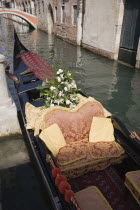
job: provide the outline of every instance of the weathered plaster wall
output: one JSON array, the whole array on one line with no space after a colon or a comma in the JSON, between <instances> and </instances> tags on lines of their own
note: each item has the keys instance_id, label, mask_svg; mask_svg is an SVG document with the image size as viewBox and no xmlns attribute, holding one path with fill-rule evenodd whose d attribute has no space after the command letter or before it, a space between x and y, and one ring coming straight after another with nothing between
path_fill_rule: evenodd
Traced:
<instances>
[{"instance_id":1,"label":"weathered plaster wall","mask_svg":"<svg viewBox=\"0 0 140 210\"><path fill-rule=\"evenodd\" d=\"M119 44L120 40L121 30L123 14L123 0L105 0L107 1L101 0L87 0L85 6L85 10L83 28L83 46L84 46L95 52L110 58L115 59L117 58L116 53L118 53Z\"/></svg>"},{"instance_id":2,"label":"weathered plaster wall","mask_svg":"<svg viewBox=\"0 0 140 210\"><path fill-rule=\"evenodd\" d=\"M43 1L36 0L36 5L35 3L36 7L38 20L38 28L39 28L43 30L48 32L48 26L47 22L48 24L47 16L48 10L47 12L48 2L50 1L46 0L41 0Z\"/></svg>"},{"instance_id":3,"label":"weathered plaster wall","mask_svg":"<svg viewBox=\"0 0 140 210\"><path fill-rule=\"evenodd\" d=\"M72 8L73 10L73 5L77 5L77 0L73 0L65 1L65 4L62 4L62 0L54 0L53 3L53 12L57 6L57 11L58 17L57 15L57 20L54 25L54 32L56 35L61 37L72 42L76 43L77 41L77 26L75 25L73 25L73 21L72 19L73 15L72 12L73 14ZM65 23L62 23L61 20L61 6L64 5L65 9Z\"/></svg>"}]
</instances>

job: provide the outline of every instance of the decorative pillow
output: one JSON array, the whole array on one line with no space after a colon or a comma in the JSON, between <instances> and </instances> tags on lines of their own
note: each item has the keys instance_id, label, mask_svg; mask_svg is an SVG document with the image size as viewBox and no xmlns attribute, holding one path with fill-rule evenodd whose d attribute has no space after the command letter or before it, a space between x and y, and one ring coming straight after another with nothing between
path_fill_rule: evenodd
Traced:
<instances>
[{"instance_id":1,"label":"decorative pillow","mask_svg":"<svg viewBox=\"0 0 140 210\"><path fill-rule=\"evenodd\" d=\"M61 130L67 143L72 143L70 142L78 141L83 139L88 138L92 120L93 116L97 116L104 117L104 113L102 105L100 103L93 101L89 101L77 110L75 109L76 110L72 112L72 110L53 110L52 112L48 113L45 119L46 122L45 126L47 127L51 125L52 124L57 123Z\"/></svg>"},{"instance_id":2,"label":"decorative pillow","mask_svg":"<svg viewBox=\"0 0 140 210\"><path fill-rule=\"evenodd\" d=\"M39 136L41 140L45 143L48 148L52 153L55 157L58 153L60 148L64 147L65 145L66 147L66 143L63 135L58 125L56 124L54 124L50 126L42 131Z\"/></svg>"},{"instance_id":3,"label":"decorative pillow","mask_svg":"<svg viewBox=\"0 0 140 210\"><path fill-rule=\"evenodd\" d=\"M98 117L93 117L90 130L89 135L89 142L99 142L103 141L106 142L110 142L115 140L114 135L114 129L110 118Z\"/></svg>"},{"instance_id":4,"label":"decorative pillow","mask_svg":"<svg viewBox=\"0 0 140 210\"><path fill-rule=\"evenodd\" d=\"M68 144L64 147L60 149L58 154L57 155L57 161L59 165L67 165L82 159L86 157L86 153L80 148L80 145L79 145L74 142L73 142L69 144Z\"/></svg>"},{"instance_id":5,"label":"decorative pillow","mask_svg":"<svg viewBox=\"0 0 140 210\"><path fill-rule=\"evenodd\" d=\"M90 153L93 158L111 158L111 157L113 158L121 156L124 152L123 148L117 143L114 141L110 141L112 142L102 142L90 143L89 141L89 149Z\"/></svg>"}]
</instances>

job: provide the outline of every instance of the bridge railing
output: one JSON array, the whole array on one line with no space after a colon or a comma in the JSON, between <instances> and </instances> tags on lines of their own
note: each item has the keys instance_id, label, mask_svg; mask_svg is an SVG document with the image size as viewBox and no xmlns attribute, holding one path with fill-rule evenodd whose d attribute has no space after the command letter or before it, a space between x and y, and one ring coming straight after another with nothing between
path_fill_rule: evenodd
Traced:
<instances>
[{"instance_id":1,"label":"bridge railing","mask_svg":"<svg viewBox=\"0 0 140 210\"><path fill-rule=\"evenodd\" d=\"M15 12L13 11L18 12L20 12L24 14L31 15L29 16L38 17L36 15L26 12L16 8L10 8L0 7L0 12L2 10L6 11L10 11Z\"/></svg>"}]
</instances>

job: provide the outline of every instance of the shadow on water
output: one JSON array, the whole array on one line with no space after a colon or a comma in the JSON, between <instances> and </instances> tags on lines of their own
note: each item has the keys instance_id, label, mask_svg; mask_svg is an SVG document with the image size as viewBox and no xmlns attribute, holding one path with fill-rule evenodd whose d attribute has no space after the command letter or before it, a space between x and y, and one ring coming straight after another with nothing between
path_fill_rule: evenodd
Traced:
<instances>
[{"instance_id":1,"label":"shadow on water","mask_svg":"<svg viewBox=\"0 0 140 210\"><path fill-rule=\"evenodd\" d=\"M34 170L30 162L26 162L28 163L21 164L14 167L4 169L4 170L0 171L1 179L2 202L2 206L3 210L39 210L37 209L46 210L44 209L52 210L49 199L47 201L47 197L44 192L43 189L37 180L36 173L35 175Z\"/></svg>"}]
</instances>

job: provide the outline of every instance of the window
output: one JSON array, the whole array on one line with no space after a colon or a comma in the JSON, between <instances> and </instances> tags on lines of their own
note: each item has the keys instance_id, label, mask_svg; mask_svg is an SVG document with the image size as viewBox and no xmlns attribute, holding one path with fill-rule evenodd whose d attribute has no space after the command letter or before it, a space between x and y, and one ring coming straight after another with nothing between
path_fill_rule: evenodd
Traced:
<instances>
[{"instance_id":1,"label":"window","mask_svg":"<svg viewBox=\"0 0 140 210\"><path fill-rule=\"evenodd\" d=\"M38 13L41 14L40 2L38 2Z\"/></svg>"},{"instance_id":2,"label":"window","mask_svg":"<svg viewBox=\"0 0 140 210\"><path fill-rule=\"evenodd\" d=\"M63 5L61 8L61 23L65 23L65 7Z\"/></svg>"},{"instance_id":3,"label":"window","mask_svg":"<svg viewBox=\"0 0 140 210\"><path fill-rule=\"evenodd\" d=\"M77 13L78 15L77 9L77 5L73 5L73 24L76 25L77 25Z\"/></svg>"},{"instance_id":4,"label":"window","mask_svg":"<svg viewBox=\"0 0 140 210\"><path fill-rule=\"evenodd\" d=\"M55 22L59 21L58 20L58 12L57 14L58 10L57 12L57 7L55 7Z\"/></svg>"},{"instance_id":5,"label":"window","mask_svg":"<svg viewBox=\"0 0 140 210\"><path fill-rule=\"evenodd\" d=\"M42 1L42 2L43 14L45 12L44 7L44 1Z\"/></svg>"}]
</instances>

